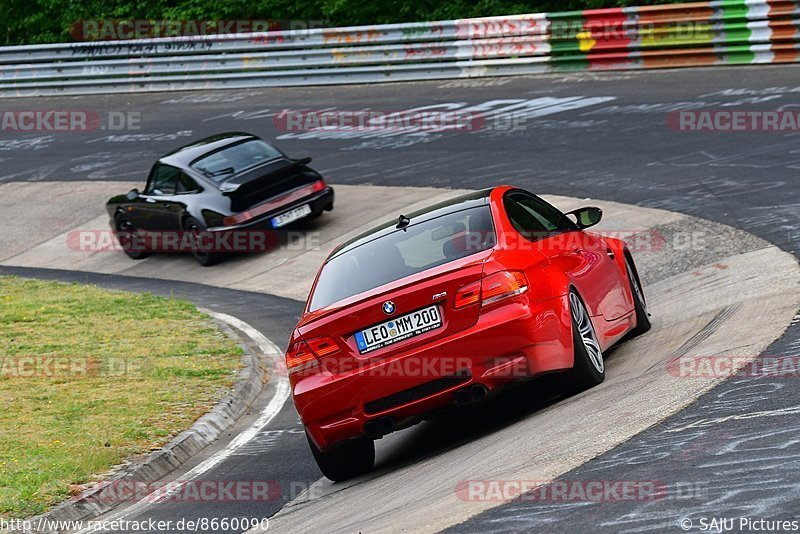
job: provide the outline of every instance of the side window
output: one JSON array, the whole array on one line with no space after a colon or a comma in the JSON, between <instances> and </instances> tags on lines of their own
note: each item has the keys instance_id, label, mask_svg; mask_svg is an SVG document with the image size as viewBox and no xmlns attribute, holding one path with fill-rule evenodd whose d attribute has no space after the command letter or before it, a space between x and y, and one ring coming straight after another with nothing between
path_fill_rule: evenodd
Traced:
<instances>
[{"instance_id":1,"label":"side window","mask_svg":"<svg viewBox=\"0 0 800 534\"><path fill-rule=\"evenodd\" d=\"M504 198L504 206L511 222L515 229L529 239L541 239L553 233L574 229L574 225L560 211L541 200L523 193L511 193Z\"/></svg>"},{"instance_id":2,"label":"side window","mask_svg":"<svg viewBox=\"0 0 800 534\"><path fill-rule=\"evenodd\" d=\"M184 173L180 172L177 179L177 194L188 194L200 192L201 188L197 182L193 179Z\"/></svg>"},{"instance_id":3,"label":"side window","mask_svg":"<svg viewBox=\"0 0 800 534\"><path fill-rule=\"evenodd\" d=\"M148 184L146 194L155 195L174 195L176 191L176 183L179 172L177 168L167 165L158 163L153 167Z\"/></svg>"}]
</instances>

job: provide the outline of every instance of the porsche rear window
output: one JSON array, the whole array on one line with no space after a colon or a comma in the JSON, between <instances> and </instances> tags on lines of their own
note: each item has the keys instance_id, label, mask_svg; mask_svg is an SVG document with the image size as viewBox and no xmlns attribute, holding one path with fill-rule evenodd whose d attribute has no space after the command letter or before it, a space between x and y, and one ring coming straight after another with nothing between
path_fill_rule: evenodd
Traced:
<instances>
[{"instance_id":1,"label":"porsche rear window","mask_svg":"<svg viewBox=\"0 0 800 534\"><path fill-rule=\"evenodd\" d=\"M495 243L495 235L489 206L479 206L451 213L415 224L413 220L406 228L397 230L367 242L329 260L323 267L310 302L309 311L315 310L394 281L493 247Z\"/></svg>"},{"instance_id":2,"label":"porsche rear window","mask_svg":"<svg viewBox=\"0 0 800 534\"><path fill-rule=\"evenodd\" d=\"M260 140L252 140L230 146L212 153L193 162L190 166L218 182L219 182L250 168L283 156L279 150Z\"/></svg>"}]
</instances>

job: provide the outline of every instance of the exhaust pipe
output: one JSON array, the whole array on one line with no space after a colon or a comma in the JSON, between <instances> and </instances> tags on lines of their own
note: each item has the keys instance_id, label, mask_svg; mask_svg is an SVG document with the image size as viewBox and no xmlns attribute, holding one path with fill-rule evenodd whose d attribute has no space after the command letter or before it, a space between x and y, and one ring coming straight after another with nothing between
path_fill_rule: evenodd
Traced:
<instances>
[{"instance_id":1,"label":"exhaust pipe","mask_svg":"<svg viewBox=\"0 0 800 534\"><path fill-rule=\"evenodd\" d=\"M377 421L379 429L383 435L389 434L395 430L396 424L393 418L388 416L384 416Z\"/></svg>"},{"instance_id":2,"label":"exhaust pipe","mask_svg":"<svg viewBox=\"0 0 800 534\"><path fill-rule=\"evenodd\" d=\"M456 396L456 402L460 407L480 400L486 397L488 393L488 389L485 385L476 383L456 391L455 398Z\"/></svg>"},{"instance_id":3,"label":"exhaust pipe","mask_svg":"<svg viewBox=\"0 0 800 534\"><path fill-rule=\"evenodd\" d=\"M481 384L473 384L470 388L472 395L473 399L477 401L482 399L486 397L488 393L488 389L485 385Z\"/></svg>"},{"instance_id":4,"label":"exhaust pipe","mask_svg":"<svg viewBox=\"0 0 800 534\"><path fill-rule=\"evenodd\" d=\"M457 391L455 395L457 404L461 406L471 403L473 399L473 395L469 388L464 388Z\"/></svg>"},{"instance_id":5,"label":"exhaust pipe","mask_svg":"<svg viewBox=\"0 0 800 534\"><path fill-rule=\"evenodd\" d=\"M364 433L367 437L374 438L380 437L380 430L376 421L374 420L370 420L365 423L363 427Z\"/></svg>"},{"instance_id":6,"label":"exhaust pipe","mask_svg":"<svg viewBox=\"0 0 800 534\"><path fill-rule=\"evenodd\" d=\"M378 439L387 434L391 433L396 429L397 423L391 416L384 416L377 419L370 420L364 423L363 430L364 434L369 438Z\"/></svg>"}]
</instances>

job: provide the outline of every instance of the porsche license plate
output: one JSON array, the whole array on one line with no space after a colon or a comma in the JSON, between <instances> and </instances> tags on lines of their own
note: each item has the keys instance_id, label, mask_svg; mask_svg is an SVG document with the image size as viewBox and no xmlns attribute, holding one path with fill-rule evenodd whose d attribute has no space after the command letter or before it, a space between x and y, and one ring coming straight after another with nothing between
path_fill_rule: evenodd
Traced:
<instances>
[{"instance_id":1,"label":"porsche license plate","mask_svg":"<svg viewBox=\"0 0 800 534\"><path fill-rule=\"evenodd\" d=\"M307 204L305 204L272 218L271 221L273 228L281 227L303 218L312 213L311 207Z\"/></svg>"}]
</instances>

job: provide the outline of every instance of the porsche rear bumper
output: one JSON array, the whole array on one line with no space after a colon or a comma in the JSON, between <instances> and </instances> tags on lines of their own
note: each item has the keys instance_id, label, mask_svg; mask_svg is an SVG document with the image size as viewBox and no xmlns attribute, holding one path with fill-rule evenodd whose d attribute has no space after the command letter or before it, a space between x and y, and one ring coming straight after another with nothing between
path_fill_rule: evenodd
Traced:
<instances>
[{"instance_id":1,"label":"porsche rear bumper","mask_svg":"<svg viewBox=\"0 0 800 534\"><path fill-rule=\"evenodd\" d=\"M208 227L207 231L214 232L237 230L276 230L271 221L274 217L305 205L309 205L311 211L308 217L319 215L324 211L332 211L335 197L333 188L326 186L324 189L318 192L292 200L273 209L259 213L255 216L237 224L214 226ZM252 212L258 209L259 206L255 206L247 210Z\"/></svg>"}]
</instances>

